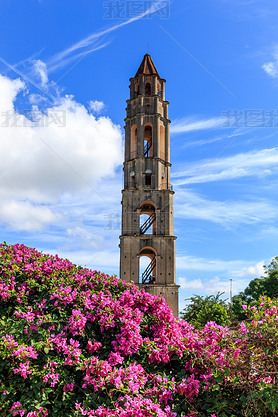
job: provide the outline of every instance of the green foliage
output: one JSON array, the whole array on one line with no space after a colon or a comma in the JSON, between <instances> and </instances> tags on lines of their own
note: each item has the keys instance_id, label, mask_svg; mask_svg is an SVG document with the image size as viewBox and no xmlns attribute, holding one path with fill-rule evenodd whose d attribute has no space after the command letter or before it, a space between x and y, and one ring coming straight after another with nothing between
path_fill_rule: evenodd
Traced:
<instances>
[{"instance_id":1,"label":"green foliage","mask_svg":"<svg viewBox=\"0 0 278 417\"><path fill-rule=\"evenodd\" d=\"M236 321L240 321L244 320L248 318L248 314L247 311L242 308L242 305L248 305L248 300L246 295L242 292L238 293L240 294L234 296L232 299L233 303L232 304L232 319L231 317L232 322Z\"/></svg>"},{"instance_id":2,"label":"green foliage","mask_svg":"<svg viewBox=\"0 0 278 417\"><path fill-rule=\"evenodd\" d=\"M218 292L217 296L211 295L206 297L202 296L195 295L189 298L190 304L186 306L182 313L180 314L181 318L191 324L195 327L199 329L203 328L207 322L212 321L220 325L225 326L230 323L229 311L229 307L225 301L221 299L222 293Z\"/></svg>"},{"instance_id":3,"label":"green foliage","mask_svg":"<svg viewBox=\"0 0 278 417\"><path fill-rule=\"evenodd\" d=\"M278 257L275 257L267 267L264 267L265 271L265 276L251 280L250 282L244 291L233 297L232 320L237 321L243 320L247 318L247 312L242 309L242 305L246 304L252 306L262 296L266 296L274 299L278 299Z\"/></svg>"},{"instance_id":4,"label":"green foliage","mask_svg":"<svg viewBox=\"0 0 278 417\"><path fill-rule=\"evenodd\" d=\"M265 276L260 278L256 278L249 283L248 287L244 290L244 294L248 297L249 301L258 300L260 296L266 296L274 298L278 298L278 257L275 257L267 267L265 267Z\"/></svg>"}]
</instances>

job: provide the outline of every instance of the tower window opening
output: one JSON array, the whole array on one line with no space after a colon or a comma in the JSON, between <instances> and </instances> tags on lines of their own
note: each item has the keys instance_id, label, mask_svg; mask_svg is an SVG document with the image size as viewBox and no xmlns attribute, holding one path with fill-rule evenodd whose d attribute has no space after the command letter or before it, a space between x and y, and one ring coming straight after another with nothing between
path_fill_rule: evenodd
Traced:
<instances>
[{"instance_id":1,"label":"tower window opening","mask_svg":"<svg viewBox=\"0 0 278 417\"><path fill-rule=\"evenodd\" d=\"M152 175L150 174L145 174L145 186L150 187L151 185Z\"/></svg>"},{"instance_id":2,"label":"tower window opening","mask_svg":"<svg viewBox=\"0 0 278 417\"><path fill-rule=\"evenodd\" d=\"M143 284L156 284L156 275L157 271L156 264L156 255L153 249L151 248L145 248L141 251L140 256L140 260L139 271L140 275L139 282Z\"/></svg>"},{"instance_id":3,"label":"tower window opening","mask_svg":"<svg viewBox=\"0 0 278 417\"><path fill-rule=\"evenodd\" d=\"M152 157L153 153L152 140L152 126L148 125L146 125L144 131L144 157Z\"/></svg>"},{"instance_id":4,"label":"tower window opening","mask_svg":"<svg viewBox=\"0 0 278 417\"><path fill-rule=\"evenodd\" d=\"M151 85L148 81L145 86L145 95L150 96L151 94Z\"/></svg>"},{"instance_id":5,"label":"tower window opening","mask_svg":"<svg viewBox=\"0 0 278 417\"><path fill-rule=\"evenodd\" d=\"M150 203L146 202L141 205L140 210L140 234L151 234L155 235L156 233L156 215L155 206Z\"/></svg>"}]
</instances>

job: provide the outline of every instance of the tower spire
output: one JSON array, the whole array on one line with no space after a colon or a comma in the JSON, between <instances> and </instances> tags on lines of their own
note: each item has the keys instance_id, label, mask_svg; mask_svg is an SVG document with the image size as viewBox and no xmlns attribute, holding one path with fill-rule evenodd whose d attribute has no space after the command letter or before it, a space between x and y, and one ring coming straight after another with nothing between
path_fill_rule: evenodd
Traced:
<instances>
[{"instance_id":1,"label":"tower spire","mask_svg":"<svg viewBox=\"0 0 278 417\"><path fill-rule=\"evenodd\" d=\"M152 76L156 76L160 79L159 73L158 72L156 68L150 55L150 54L146 53L139 67L135 76L135 78L139 77L141 75Z\"/></svg>"}]
</instances>

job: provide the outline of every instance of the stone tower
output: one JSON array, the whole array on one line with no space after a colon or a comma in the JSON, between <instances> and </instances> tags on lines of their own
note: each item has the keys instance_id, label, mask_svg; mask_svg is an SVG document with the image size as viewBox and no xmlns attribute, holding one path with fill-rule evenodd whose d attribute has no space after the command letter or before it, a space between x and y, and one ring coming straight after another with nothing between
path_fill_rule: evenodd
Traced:
<instances>
[{"instance_id":1,"label":"stone tower","mask_svg":"<svg viewBox=\"0 0 278 417\"><path fill-rule=\"evenodd\" d=\"M125 120L125 147L124 176L124 188L122 192L122 234L120 238L120 277L124 280L132 281L153 295L161 295L172 309L175 316L178 316L178 287L175 282L175 242L176 238L173 234L173 198L174 192L170 182L170 141L168 111L169 102L165 101L165 80L161 78L149 54L146 54L134 78L130 78L130 98L127 102L127 116Z\"/></svg>"}]
</instances>

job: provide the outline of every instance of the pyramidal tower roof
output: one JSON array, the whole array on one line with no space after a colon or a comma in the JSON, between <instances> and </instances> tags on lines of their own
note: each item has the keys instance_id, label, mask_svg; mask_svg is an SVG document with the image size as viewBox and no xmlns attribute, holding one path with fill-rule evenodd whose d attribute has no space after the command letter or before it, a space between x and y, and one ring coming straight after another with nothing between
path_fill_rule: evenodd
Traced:
<instances>
[{"instance_id":1,"label":"pyramidal tower roof","mask_svg":"<svg viewBox=\"0 0 278 417\"><path fill-rule=\"evenodd\" d=\"M139 75L141 75L156 76L160 78L159 74L156 68L150 55L149 54L145 54L145 55L135 76L136 79Z\"/></svg>"}]
</instances>

